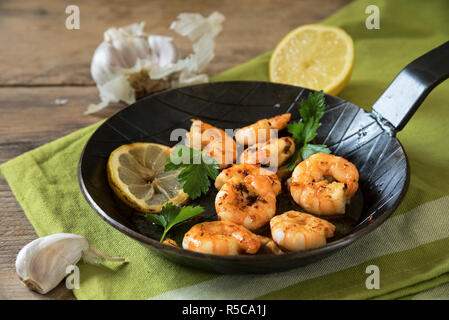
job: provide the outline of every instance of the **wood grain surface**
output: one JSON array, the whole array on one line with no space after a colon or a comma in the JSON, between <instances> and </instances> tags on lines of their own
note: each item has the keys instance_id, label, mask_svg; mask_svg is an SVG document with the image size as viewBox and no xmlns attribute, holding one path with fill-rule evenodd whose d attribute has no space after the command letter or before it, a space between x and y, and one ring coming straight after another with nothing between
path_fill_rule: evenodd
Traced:
<instances>
[{"instance_id":1,"label":"wood grain surface","mask_svg":"<svg viewBox=\"0 0 449 320\"><path fill-rule=\"evenodd\" d=\"M168 28L171 22L182 12L196 12L207 15L217 10L226 16L223 32L216 38L216 55L206 72L212 75L243 62L272 49L286 33L299 25L318 22L350 2L350 0L223 0L219 1L203 0L169 0L87 1L32 0L24 1L2 0L0 4L0 43L4 44L0 54L0 164L30 150L111 115L119 110L120 106L110 107L98 114L87 116L83 114L87 104L99 102L98 93L90 74L90 60L95 49L102 40L104 31L111 26L122 26L130 23L146 21L146 32L175 36ZM15 257L21 248L37 236L21 209L4 178L0 177L0 299L74 299L72 293L62 284L45 296L31 292L22 285L15 274ZM80 7L80 30L67 30L65 26L65 7L74 3ZM186 54L191 48L190 42L175 35L176 44ZM68 99L67 105L57 105L55 99Z\"/></svg>"}]
</instances>

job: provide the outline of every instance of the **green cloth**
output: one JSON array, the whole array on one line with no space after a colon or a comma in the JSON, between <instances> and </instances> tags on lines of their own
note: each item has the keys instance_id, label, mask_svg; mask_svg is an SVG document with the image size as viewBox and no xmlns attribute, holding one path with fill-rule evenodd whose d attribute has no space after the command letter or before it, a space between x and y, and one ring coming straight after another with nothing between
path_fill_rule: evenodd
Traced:
<instances>
[{"instance_id":1,"label":"green cloth","mask_svg":"<svg viewBox=\"0 0 449 320\"><path fill-rule=\"evenodd\" d=\"M150 251L140 243L124 235L104 222L90 207L80 193L77 178L77 163L84 144L99 124L85 128L20 156L3 164L0 168L26 215L40 236L63 232L85 235L95 247L114 256L126 257L128 264L80 265L80 288L73 291L78 299L146 299L150 298L229 299L381 299L403 298L407 299L432 297L449 298L445 283L449 282L449 169L449 151L447 147L449 108L449 81L437 87L429 96L405 128L398 136L408 153L411 170L410 188L404 200L394 215L373 232L333 255L319 262L286 272L264 275L217 275L181 266L168 261ZM368 109L401 69L412 60L447 40L449 32L449 1L378 1L355 1L327 19L322 23L343 27L354 39L356 57L352 79L340 96ZM267 69L270 54L268 53L214 77L213 81L234 80L268 80ZM365 7L376 4L380 9L380 30L365 29ZM379 267L380 289L367 290L365 284L369 275L366 270L371 264Z\"/></svg>"}]
</instances>

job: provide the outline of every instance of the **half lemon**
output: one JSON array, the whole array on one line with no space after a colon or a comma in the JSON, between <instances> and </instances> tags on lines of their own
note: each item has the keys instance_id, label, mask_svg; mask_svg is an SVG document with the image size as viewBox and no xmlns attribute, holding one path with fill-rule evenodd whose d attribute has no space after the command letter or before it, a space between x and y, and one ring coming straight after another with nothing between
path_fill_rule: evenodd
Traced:
<instances>
[{"instance_id":1,"label":"half lemon","mask_svg":"<svg viewBox=\"0 0 449 320\"><path fill-rule=\"evenodd\" d=\"M286 35L276 47L271 57L269 67L270 81L275 82L299 86L315 90L322 90L328 94L337 95L347 84L351 77L354 61L354 48L352 38L343 30L337 27L315 24L299 26Z\"/></svg>"},{"instance_id":2,"label":"half lemon","mask_svg":"<svg viewBox=\"0 0 449 320\"><path fill-rule=\"evenodd\" d=\"M183 169L165 172L164 169L169 153L170 148L164 145L152 143L131 143L133 144L123 145L116 149L110 154L107 165L107 172L109 184L117 196L124 202L138 211L145 213L159 213L166 203L171 202L175 205L183 205L188 199L188 195L183 192L183 186L178 180L178 174Z\"/></svg>"}]
</instances>

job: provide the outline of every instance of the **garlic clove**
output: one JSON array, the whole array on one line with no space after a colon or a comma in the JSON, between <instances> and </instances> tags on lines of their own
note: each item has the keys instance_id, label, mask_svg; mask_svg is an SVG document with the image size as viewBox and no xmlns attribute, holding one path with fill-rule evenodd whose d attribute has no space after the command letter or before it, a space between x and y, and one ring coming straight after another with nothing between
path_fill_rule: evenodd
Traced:
<instances>
[{"instance_id":1,"label":"garlic clove","mask_svg":"<svg viewBox=\"0 0 449 320\"><path fill-rule=\"evenodd\" d=\"M124 259L111 257L90 246L86 238L74 234L60 233L37 239L29 243L21 249L16 258L16 271L21 281L30 289L38 292L44 294L48 292L58 285L66 275L66 270L67 266L76 264L81 258L85 258L88 263L97 263L103 259L114 261L124 261Z\"/></svg>"},{"instance_id":2,"label":"garlic clove","mask_svg":"<svg viewBox=\"0 0 449 320\"><path fill-rule=\"evenodd\" d=\"M134 48L134 46L131 46L128 40L126 39L117 39L112 41L112 45L113 45L122 61L121 65L119 66L122 68L129 68L133 67L137 59L137 52Z\"/></svg>"},{"instance_id":3,"label":"garlic clove","mask_svg":"<svg viewBox=\"0 0 449 320\"><path fill-rule=\"evenodd\" d=\"M138 58L141 59L151 59L151 50L148 42L146 38L144 37L138 37L136 38L132 38L131 41L133 42L132 44L137 52Z\"/></svg>"},{"instance_id":4,"label":"garlic clove","mask_svg":"<svg viewBox=\"0 0 449 320\"><path fill-rule=\"evenodd\" d=\"M102 85L114 77L116 73L120 70L123 60L119 54L116 49L111 43L107 42L102 42L99 46L95 51L94 55L92 59L91 68L91 74L93 78L97 85L101 86Z\"/></svg>"},{"instance_id":5,"label":"garlic clove","mask_svg":"<svg viewBox=\"0 0 449 320\"><path fill-rule=\"evenodd\" d=\"M173 39L169 37L157 35L149 35L148 38L148 43L154 58L154 64L161 66L159 67L164 67L172 64L176 61L178 56L178 52L172 41Z\"/></svg>"}]
</instances>

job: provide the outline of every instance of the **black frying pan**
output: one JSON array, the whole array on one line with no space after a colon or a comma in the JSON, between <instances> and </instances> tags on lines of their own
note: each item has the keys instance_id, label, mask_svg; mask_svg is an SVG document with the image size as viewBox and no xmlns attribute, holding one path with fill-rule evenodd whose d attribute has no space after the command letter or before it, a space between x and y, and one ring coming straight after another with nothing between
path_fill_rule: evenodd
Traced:
<instances>
[{"instance_id":1,"label":"black frying pan","mask_svg":"<svg viewBox=\"0 0 449 320\"><path fill-rule=\"evenodd\" d=\"M212 271L227 273L263 273L279 271L310 263L322 258L349 244L376 228L394 212L405 195L409 182L409 168L406 153L394 134L403 128L427 95L434 87L449 76L449 41L417 59L404 68L373 106L373 110L369 112L337 97L325 95L327 107L316 141L328 145L333 153L345 157L356 165L360 173L360 189L349 208L345 218L331 220L337 227L336 235L325 247L280 255L268 255L220 256L198 253L162 244L158 240L162 234L162 229L133 212L116 198L107 183L106 164L109 154L116 148L123 144L141 141L175 145L177 141L170 141L170 132L175 128L190 129L190 118L198 118L220 128L240 128L260 119L291 111L294 120L300 118L297 110L300 101L312 90L280 84L260 82L228 82L203 84L166 91L141 100L114 115L98 128L85 146L79 163L78 172L81 189L88 202L103 219L125 234L146 244L149 248L176 262ZM198 221L216 219L214 204L216 191L212 187L207 194L193 203L205 206L206 212L200 220L187 222L173 229L169 236L180 242L185 231ZM301 210L286 193L278 198L278 214L292 209Z\"/></svg>"}]
</instances>

